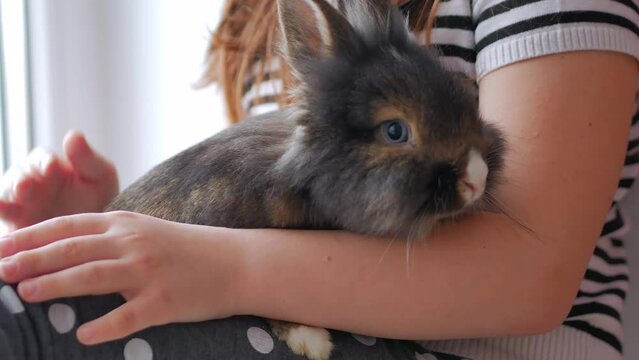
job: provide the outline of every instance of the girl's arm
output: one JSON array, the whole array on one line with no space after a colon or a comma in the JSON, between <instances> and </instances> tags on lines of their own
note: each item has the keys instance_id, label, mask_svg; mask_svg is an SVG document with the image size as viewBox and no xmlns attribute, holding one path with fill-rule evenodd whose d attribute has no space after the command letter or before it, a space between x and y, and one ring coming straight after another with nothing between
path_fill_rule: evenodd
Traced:
<instances>
[{"instance_id":1,"label":"girl's arm","mask_svg":"<svg viewBox=\"0 0 639 360\"><path fill-rule=\"evenodd\" d=\"M545 57L514 64L489 74L480 83L481 111L485 118L495 122L505 133L510 146L506 163L507 180L498 196L511 212L534 230L536 235L523 230L501 215L481 213L445 226L425 240L413 244L407 267L406 242L402 239L375 239L346 233L263 230L237 230L245 254L242 275L236 282L242 294L238 299L241 312L378 336L409 339L431 339L530 334L544 332L557 327L565 318L575 297L614 194L623 163L637 82L637 62L629 56L602 52L578 52Z\"/></svg>"},{"instance_id":2,"label":"girl's arm","mask_svg":"<svg viewBox=\"0 0 639 360\"><path fill-rule=\"evenodd\" d=\"M84 214L58 218L16 231L0 241L0 280L19 283L19 295L27 301L37 302L59 297L121 293L127 301L123 306L77 329L81 342L91 344L121 338L146 327L174 322L187 322L250 314L392 338L423 339L509 335L539 333L556 327L565 317L573 301L615 190L624 158L637 78L637 62L629 56L600 52L579 52L546 57L515 64L491 73L480 84L482 114L502 127L511 146L505 169L508 178L498 197L515 216L535 231L535 236L519 227L501 214L479 213L442 227L426 239L413 243L407 266L406 245L404 239L381 239L341 232L274 230L236 230L174 223L132 213Z\"/></svg>"}]
</instances>

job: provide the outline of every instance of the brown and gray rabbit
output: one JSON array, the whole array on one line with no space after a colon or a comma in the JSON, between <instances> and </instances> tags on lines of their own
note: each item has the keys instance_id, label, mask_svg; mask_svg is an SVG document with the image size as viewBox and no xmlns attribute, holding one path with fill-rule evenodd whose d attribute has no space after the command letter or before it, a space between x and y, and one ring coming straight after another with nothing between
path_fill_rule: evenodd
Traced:
<instances>
[{"instance_id":1,"label":"brown and gray rabbit","mask_svg":"<svg viewBox=\"0 0 639 360\"><path fill-rule=\"evenodd\" d=\"M455 215L479 204L487 189L495 186L502 159L503 141L498 131L481 120L475 96L461 79L445 70L430 51L416 42L400 12L385 0L341 0L337 9L323 0L277 0L286 61L299 81L294 104L281 110L246 120L190 148L160 164L118 196L107 209L134 211L178 222L241 228L264 228L341 229L365 234L399 236L424 236L439 219ZM275 333L297 353L312 359L328 359L333 347L327 330L272 320Z\"/></svg>"}]
</instances>

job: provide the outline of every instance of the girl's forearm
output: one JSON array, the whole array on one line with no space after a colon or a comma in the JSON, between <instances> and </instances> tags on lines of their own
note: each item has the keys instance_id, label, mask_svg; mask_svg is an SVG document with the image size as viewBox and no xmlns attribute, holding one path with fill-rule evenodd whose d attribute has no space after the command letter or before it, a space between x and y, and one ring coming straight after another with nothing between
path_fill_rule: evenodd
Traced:
<instances>
[{"instance_id":1,"label":"girl's forearm","mask_svg":"<svg viewBox=\"0 0 639 360\"><path fill-rule=\"evenodd\" d=\"M504 173L508 176L497 197L510 207L509 211L536 231L536 236L517 227L506 216L484 213L472 215L454 224L445 225L426 239L414 243L407 272L406 242L402 240L373 238L341 232L326 232L270 230L231 230L230 236L237 238L233 245L242 247L237 284L239 312L380 336L410 339L431 339L509 335L543 332L560 324L572 304L614 194L623 163L636 86L637 64L635 59L625 55L605 52L576 52L539 58L506 67L487 75L480 84L480 106L482 114L502 128L510 145Z\"/></svg>"},{"instance_id":2,"label":"girl's forearm","mask_svg":"<svg viewBox=\"0 0 639 360\"><path fill-rule=\"evenodd\" d=\"M286 231L274 230L239 230L235 233L245 255L242 274L236 283L240 288L239 311L244 313L361 333L374 336L408 339L429 339L490 336L539 332L552 328L566 315L568 304L556 300L566 293L576 293L576 288L567 289L562 285L583 275L547 263L549 247L502 216L484 213L471 216L451 226L444 226L428 239L414 242L407 257L407 243L404 239L376 238L341 232Z\"/></svg>"}]
</instances>

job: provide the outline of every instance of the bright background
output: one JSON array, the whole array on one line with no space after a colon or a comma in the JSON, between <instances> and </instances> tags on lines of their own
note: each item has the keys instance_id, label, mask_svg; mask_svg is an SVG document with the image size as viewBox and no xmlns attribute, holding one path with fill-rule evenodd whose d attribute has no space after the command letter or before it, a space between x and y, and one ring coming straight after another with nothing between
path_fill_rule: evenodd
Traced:
<instances>
[{"instance_id":1,"label":"bright background","mask_svg":"<svg viewBox=\"0 0 639 360\"><path fill-rule=\"evenodd\" d=\"M157 163L173 154L222 129L226 124L225 113L218 91L213 87L200 90L192 89L202 72L207 41L218 20L221 4L219 0L160 1L156 0L30 0L34 130L34 143L60 150L62 137L71 127L83 131L91 143L115 162L120 175L122 187L126 186Z\"/></svg>"},{"instance_id":2,"label":"bright background","mask_svg":"<svg viewBox=\"0 0 639 360\"><path fill-rule=\"evenodd\" d=\"M26 78L22 53L25 41L20 31L24 26L15 14L24 0L1 0L3 27L11 29L4 32L2 39L6 48L16 50L5 56L7 79L12 91L0 97L0 101L7 101L11 126L0 129L4 135L0 138L16 150L2 161L15 162L25 158L29 138L33 145L49 147L59 152L64 134L72 128L83 131L98 150L114 161L119 171L122 187L126 186L159 162L225 127L226 119L220 96L214 87L196 91L191 87L199 79L210 32L218 21L222 0L29 0L27 10L29 21L30 78ZM626 359L639 359L639 231L635 230L627 244L634 275L626 313ZM639 185L635 187L624 206L629 210L633 222L639 226ZM30 114L33 133L27 137L25 128ZM28 97L33 102L29 108L24 107ZM31 83L30 91L25 85Z\"/></svg>"}]
</instances>

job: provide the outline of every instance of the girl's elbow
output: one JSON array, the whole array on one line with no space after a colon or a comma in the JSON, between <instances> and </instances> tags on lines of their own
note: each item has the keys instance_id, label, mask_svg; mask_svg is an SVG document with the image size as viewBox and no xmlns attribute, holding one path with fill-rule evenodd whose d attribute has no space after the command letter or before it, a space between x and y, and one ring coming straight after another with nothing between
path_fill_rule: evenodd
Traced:
<instances>
[{"instance_id":1,"label":"girl's elbow","mask_svg":"<svg viewBox=\"0 0 639 360\"><path fill-rule=\"evenodd\" d=\"M572 290L573 286L549 286L545 283L538 291L534 301L526 302L526 306L520 310L524 316L517 329L515 329L516 335L526 336L543 334L554 330L561 326L566 319L572 307L577 292Z\"/></svg>"},{"instance_id":2,"label":"girl's elbow","mask_svg":"<svg viewBox=\"0 0 639 360\"><path fill-rule=\"evenodd\" d=\"M529 336L538 335L550 332L560 327L565 320L569 310L564 310L564 306L557 306L557 308L544 311L540 314L536 312L532 315L527 317L527 318L516 331L514 335L525 336Z\"/></svg>"}]
</instances>

